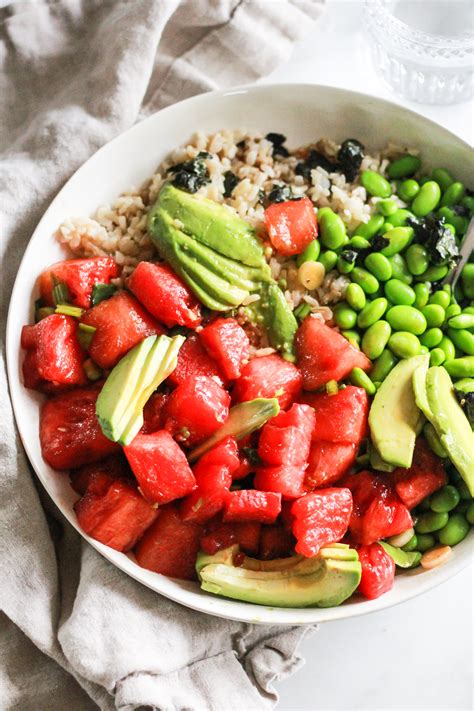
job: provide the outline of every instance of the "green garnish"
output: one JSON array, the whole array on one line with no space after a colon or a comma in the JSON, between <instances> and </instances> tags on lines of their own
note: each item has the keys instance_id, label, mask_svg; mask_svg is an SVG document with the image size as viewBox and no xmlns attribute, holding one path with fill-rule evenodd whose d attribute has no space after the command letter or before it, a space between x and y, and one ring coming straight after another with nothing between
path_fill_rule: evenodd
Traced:
<instances>
[{"instance_id":1,"label":"green garnish","mask_svg":"<svg viewBox=\"0 0 474 711\"><path fill-rule=\"evenodd\" d=\"M92 293L91 300L92 306L96 306L100 302L109 298L117 291L117 287L112 284L105 284L99 283L94 285Z\"/></svg>"},{"instance_id":2,"label":"green garnish","mask_svg":"<svg viewBox=\"0 0 474 711\"><path fill-rule=\"evenodd\" d=\"M83 313L83 309L67 304L62 303L57 305L54 312L57 314L60 314L74 317L75 318L80 318Z\"/></svg>"},{"instance_id":3,"label":"green garnish","mask_svg":"<svg viewBox=\"0 0 474 711\"><path fill-rule=\"evenodd\" d=\"M65 304L69 302L70 298L69 292L66 285L58 280L53 276L53 281L52 296L54 305L56 306L59 304Z\"/></svg>"}]
</instances>

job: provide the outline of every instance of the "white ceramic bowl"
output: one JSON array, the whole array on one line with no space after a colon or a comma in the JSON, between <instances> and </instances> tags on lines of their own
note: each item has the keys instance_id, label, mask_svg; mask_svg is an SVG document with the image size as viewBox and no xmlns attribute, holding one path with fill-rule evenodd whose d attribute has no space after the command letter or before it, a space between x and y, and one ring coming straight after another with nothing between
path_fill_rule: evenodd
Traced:
<instances>
[{"instance_id":1,"label":"white ceramic bowl","mask_svg":"<svg viewBox=\"0 0 474 711\"><path fill-rule=\"evenodd\" d=\"M100 205L112 200L128 187L141 184L156 168L169 151L183 143L197 130L211 132L224 128L243 128L284 133L290 146L302 145L324 136L340 141L349 137L359 138L369 149L384 146L389 138L404 146L420 148L425 168L443 166L451 169L460 180L468 181L472 176L472 151L468 145L451 133L419 115L383 100L340 89L314 85L289 84L246 87L226 92L216 92L189 99L159 112L119 136L101 149L76 172L55 198L35 230L22 261L12 295L7 330L7 356L10 387L17 423L26 452L40 480L62 513L87 541L112 563L150 588L188 607L219 616L250 622L288 624L312 623L350 617L385 608L413 597L450 578L468 564L472 547L472 536L456 547L450 561L442 567L426 572L419 569L398 576L394 588L377 600L367 601L357 597L341 606L327 609L294 609L272 608L220 598L201 592L197 583L174 580L140 568L131 557L113 550L87 537L78 527L72 506L77 497L68 484L68 477L49 468L42 459L38 434L38 415L41 396L23 387L21 380L20 334L22 325L31 321L33 312L32 289L36 278L43 269L66 256L52 234L63 219L72 216L89 216Z\"/></svg>"}]
</instances>

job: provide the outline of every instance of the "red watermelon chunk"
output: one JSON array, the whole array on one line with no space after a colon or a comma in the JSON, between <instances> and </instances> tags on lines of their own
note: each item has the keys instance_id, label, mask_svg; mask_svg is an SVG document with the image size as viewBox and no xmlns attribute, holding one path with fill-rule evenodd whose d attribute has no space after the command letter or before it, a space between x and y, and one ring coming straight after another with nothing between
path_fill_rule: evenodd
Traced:
<instances>
[{"instance_id":1,"label":"red watermelon chunk","mask_svg":"<svg viewBox=\"0 0 474 711\"><path fill-rule=\"evenodd\" d=\"M265 222L269 237L272 244L279 254L287 256L299 254L317 237L317 221L312 201L307 197L303 197L297 200L291 200L272 204L265 209Z\"/></svg>"},{"instance_id":2,"label":"red watermelon chunk","mask_svg":"<svg viewBox=\"0 0 474 711\"><path fill-rule=\"evenodd\" d=\"M196 484L194 476L187 461L185 454L167 431L163 430L150 434L138 434L128 446L124 447L124 451L144 497L149 501L153 503L165 504L188 494L195 488Z\"/></svg>"},{"instance_id":3,"label":"red watermelon chunk","mask_svg":"<svg viewBox=\"0 0 474 711\"><path fill-rule=\"evenodd\" d=\"M119 276L120 269L114 258L103 256L89 258L68 260L57 263L41 274L38 280L41 298L46 305L54 306L52 292L54 284L59 282L66 286L68 293L68 301L78 307L86 309L90 308L93 289L96 284L109 284L112 279Z\"/></svg>"},{"instance_id":4,"label":"red watermelon chunk","mask_svg":"<svg viewBox=\"0 0 474 711\"><path fill-rule=\"evenodd\" d=\"M74 506L79 524L84 531L93 538L119 551L127 551L131 549L156 518L158 514L158 510L146 502L134 485L126 481L116 480L105 491L96 493L88 492Z\"/></svg>"},{"instance_id":5,"label":"red watermelon chunk","mask_svg":"<svg viewBox=\"0 0 474 711\"><path fill-rule=\"evenodd\" d=\"M184 522L173 504L160 507L158 517L136 546L134 552L138 565L154 572L175 578L187 580L196 579L195 566L196 557L200 546L200 539L203 531L202 526L192 523Z\"/></svg>"},{"instance_id":6,"label":"red watermelon chunk","mask_svg":"<svg viewBox=\"0 0 474 711\"><path fill-rule=\"evenodd\" d=\"M223 521L228 522L255 521L262 523L274 523L281 510L281 494L276 493L252 490L236 490L228 493L225 499Z\"/></svg>"},{"instance_id":7,"label":"red watermelon chunk","mask_svg":"<svg viewBox=\"0 0 474 711\"><path fill-rule=\"evenodd\" d=\"M319 487L335 483L341 478L354 463L357 453L356 445L349 442L336 442L318 441L312 443L309 455L308 466L305 479L305 486L310 490Z\"/></svg>"},{"instance_id":8,"label":"red watermelon chunk","mask_svg":"<svg viewBox=\"0 0 474 711\"><path fill-rule=\"evenodd\" d=\"M199 335L199 338L209 354L215 361L218 365L220 370L227 380L234 380L240 377L242 366L248 361L250 342L243 328L232 318L218 318L203 328Z\"/></svg>"},{"instance_id":9,"label":"red watermelon chunk","mask_svg":"<svg viewBox=\"0 0 474 711\"><path fill-rule=\"evenodd\" d=\"M190 377L186 382L181 384L170 394L165 407L165 428L173 434L175 438L187 446L191 446L207 438L223 425L229 415L230 395L212 377L202 376Z\"/></svg>"},{"instance_id":10,"label":"red watermelon chunk","mask_svg":"<svg viewBox=\"0 0 474 711\"><path fill-rule=\"evenodd\" d=\"M304 486L305 472L308 465L291 465L286 464L282 465L272 466L267 467L263 466L258 468L254 481L254 485L256 489L264 491L271 491L282 494L283 499L294 499L302 496L305 492Z\"/></svg>"},{"instance_id":11,"label":"red watermelon chunk","mask_svg":"<svg viewBox=\"0 0 474 711\"><path fill-rule=\"evenodd\" d=\"M23 363L23 375L25 387L45 391L56 391L76 385L83 385L88 382L83 369L83 363L86 356L77 339L77 321L73 317L60 314L51 314L34 325L23 326L20 345L28 351Z\"/></svg>"},{"instance_id":12,"label":"red watermelon chunk","mask_svg":"<svg viewBox=\"0 0 474 711\"><path fill-rule=\"evenodd\" d=\"M196 328L201 322L201 311L199 303L187 286L174 272L168 265L141 261L127 280L127 287L156 319L168 327L178 325L190 328Z\"/></svg>"},{"instance_id":13,"label":"red watermelon chunk","mask_svg":"<svg viewBox=\"0 0 474 711\"><path fill-rule=\"evenodd\" d=\"M352 491L354 506L349 527L352 539L357 543L368 545L377 541L403 532L412 527L413 522L408 509L394 490L387 476L375 474L369 471L363 471L344 478L341 483Z\"/></svg>"},{"instance_id":14,"label":"red watermelon chunk","mask_svg":"<svg viewBox=\"0 0 474 711\"><path fill-rule=\"evenodd\" d=\"M332 380L338 381L346 377L355 366L367 371L371 366L371 362L364 354L353 346L341 335L314 316L308 316L298 330L295 341L298 360L298 364L303 374L303 387L307 390L315 390Z\"/></svg>"},{"instance_id":15,"label":"red watermelon chunk","mask_svg":"<svg viewBox=\"0 0 474 711\"><path fill-rule=\"evenodd\" d=\"M389 554L377 543L373 543L369 545L358 546L358 554L362 569L361 580L357 590L368 599L375 599L392 588L394 583L395 575L395 563Z\"/></svg>"},{"instance_id":16,"label":"red watermelon chunk","mask_svg":"<svg viewBox=\"0 0 474 711\"><path fill-rule=\"evenodd\" d=\"M172 383L178 385L187 383L190 378L201 376L214 378L219 383L223 384L223 377L216 363L208 354L196 335L192 335L187 337L180 349L178 355L177 365L174 371L169 375L168 380Z\"/></svg>"},{"instance_id":17,"label":"red watermelon chunk","mask_svg":"<svg viewBox=\"0 0 474 711\"><path fill-rule=\"evenodd\" d=\"M200 541L201 549L207 554L211 555L234 544L238 544L241 550L250 555L256 555L258 551L259 547L261 524L257 522L226 523L219 521L211 521L206 527L205 532Z\"/></svg>"},{"instance_id":18,"label":"red watermelon chunk","mask_svg":"<svg viewBox=\"0 0 474 711\"><path fill-rule=\"evenodd\" d=\"M396 468L392 474L395 484L395 489L402 502L411 510L428 496L445 484L447 479L442 460L431 451L423 438L419 438L416 443L412 465L409 469Z\"/></svg>"},{"instance_id":19,"label":"red watermelon chunk","mask_svg":"<svg viewBox=\"0 0 474 711\"><path fill-rule=\"evenodd\" d=\"M265 560L271 560L277 558L290 556L294 549L295 540L291 532L281 525L264 525L261 530L259 552L259 558Z\"/></svg>"},{"instance_id":20,"label":"red watermelon chunk","mask_svg":"<svg viewBox=\"0 0 474 711\"><path fill-rule=\"evenodd\" d=\"M40 414L40 440L43 458L54 469L62 470L79 467L85 464L99 461L120 450L120 445L107 439L103 434L96 416L96 402L99 392L98 388L82 388L63 393L49 400L43 404Z\"/></svg>"},{"instance_id":21,"label":"red watermelon chunk","mask_svg":"<svg viewBox=\"0 0 474 711\"><path fill-rule=\"evenodd\" d=\"M82 496L87 492L97 494L104 494L112 483L119 478L123 479L129 477L131 473L126 460L122 454L111 456L99 462L84 465L77 469L72 470L70 474L71 488Z\"/></svg>"},{"instance_id":22,"label":"red watermelon chunk","mask_svg":"<svg viewBox=\"0 0 474 711\"><path fill-rule=\"evenodd\" d=\"M278 398L281 409L285 409L300 395L302 384L302 377L298 367L275 354L270 355L254 358L243 367L241 377L236 381L233 393L236 400L240 402L251 400L257 398Z\"/></svg>"},{"instance_id":23,"label":"red watermelon chunk","mask_svg":"<svg viewBox=\"0 0 474 711\"><path fill-rule=\"evenodd\" d=\"M292 507L293 523L293 533L298 541L295 547L296 552L308 557L316 556L321 548L328 544L340 541L346 533L349 525L352 509L352 496L350 490L346 488L327 488L304 496L295 501Z\"/></svg>"},{"instance_id":24,"label":"red watermelon chunk","mask_svg":"<svg viewBox=\"0 0 474 711\"><path fill-rule=\"evenodd\" d=\"M143 417L144 423L141 429L141 433L146 434L152 433L165 428L165 406L169 396L167 393L159 392L154 392L145 405L143 411Z\"/></svg>"},{"instance_id":25,"label":"red watermelon chunk","mask_svg":"<svg viewBox=\"0 0 474 711\"><path fill-rule=\"evenodd\" d=\"M310 449L311 437L314 427L315 418L313 409L309 405L295 403L288 412L281 412L263 426L259 440L258 451L260 459L267 465L279 465L283 464L298 465L306 465Z\"/></svg>"},{"instance_id":26,"label":"red watermelon chunk","mask_svg":"<svg viewBox=\"0 0 474 711\"><path fill-rule=\"evenodd\" d=\"M369 403L367 394L363 388L350 385L332 395L325 393L312 393L304 396L304 402L314 407L316 419L313 434L313 441L321 441L350 443L359 446L363 438L367 435Z\"/></svg>"},{"instance_id":27,"label":"red watermelon chunk","mask_svg":"<svg viewBox=\"0 0 474 711\"><path fill-rule=\"evenodd\" d=\"M89 352L93 360L104 369L111 369L132 348L145 338L151 335L164 333L163 329L132 295L124 291L120 291L108 299L102 301L87 312L81 319L83 323L96 328L89 347Z\"/></svg>"},{"instance_id":28,"label":"red watermelon chunk","mask_svg":"<svg viewBox=\"0 0 474 711\"><path fill-rule=\"evenodd\" d=\"M201 457L193 470L197 485L196 489L183 500L180 510L183 521L205 522L214 517L223 507L225 498L232 483L233 474L239 466L238 448L236 440L231 437L227 437Z\"/></svg>"}]
</instances>

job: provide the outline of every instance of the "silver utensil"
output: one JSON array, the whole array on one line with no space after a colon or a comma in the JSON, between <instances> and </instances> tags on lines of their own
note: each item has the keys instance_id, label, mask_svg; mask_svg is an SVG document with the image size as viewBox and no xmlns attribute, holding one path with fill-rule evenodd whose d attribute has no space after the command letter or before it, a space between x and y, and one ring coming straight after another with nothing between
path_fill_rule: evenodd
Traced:
<instances>
[{"instance_id":1,"label":"silver utensil","mask_svg":"<svg viewBox=\"0 0 474 711\"><path fill-rule=\"evenodd\" d=\"M455 286L461 274L463 268L474 250L474 218L472 218L469 224L460 249L460 260L454 269L450 271L444 279L442 284L450 284L452 291L454 291Z\"/></svg>"}]
</instances>

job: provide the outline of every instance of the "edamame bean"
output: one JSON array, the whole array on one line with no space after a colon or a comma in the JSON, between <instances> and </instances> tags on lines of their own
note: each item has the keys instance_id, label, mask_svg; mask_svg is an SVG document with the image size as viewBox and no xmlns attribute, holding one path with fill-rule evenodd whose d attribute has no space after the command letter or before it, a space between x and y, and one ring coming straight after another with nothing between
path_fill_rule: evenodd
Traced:
<instances>
[{"instance_id":1,"label":"edamame bean","mask_svg":"<svg viewBox=\"0 0 474 711\"><path fill-rule=\"evenodd\" d=\"M397 203L392 199L384 199L377 202L376 207L377 211L384 216L388 217L393 214L399 209Z\"/></svg>"},{"instance_id":2,"label":"edamame bean","mask_svg":"<svg viewBox=\"0 0 474 711\"><path fill-rule=\"evenodd\" d=\"M428 303L430 291L430 287L429 283L418 283L414 285L415 300L413 305L417 308L420 309L424 307Z\"/></svg>"},{"instance_id":3,"label":"edamame bean","mask_svg":"<svg viewBox=\"0 0 474 711\"><path fill-rule=\"evenodd\" d=\"M379 298L369 302L361 311L357 318L357 324L359 328L367 328L381 319L387 309L388 301L382 297Z\"/></svg>"},{"instance_id":4,"label":"edamame bean","mask_svg":"<svg viewBox=\"0 0 474 711\"><path fill-rule=\"evenodd\" d=\"M422 534L431 533L442 529L448 523L449 517L448 513L444 512L442 513L438 513L431 511L421 513L415 525L415 531Z\"/></svg>"},{"instance_id":5,"label":"edamame bean","mask_svg":"<svg viewBox=\"0 0 474 711\"><path fill-rule=\"evenodd\" d=\"M367 239L371 238L377 234L381 228L384 222L384 217L379 214L375 214L370 217L367 223L361 223L355 231L354 235L363 237Z\"/></svg>"},{"instance_id":6,"label":"edamame bean","mask_svg":"<svg viewBox=\"0 0 474 711\"><path fill-rule=\"evenodd\" d=\"M419 169L421 165L421 161L419 157L410 154L406 154L390 163L387 170L388 178L395 179L400 179L414 175Z\"/></svg>"},{"instance_id":7,"label":"edamame bean","mask_svg":"<svg viewBox=\"0 0 474 711\"><path fill-rule=\"evenodd\" d=\"M453 485L447 485L442 487L430 496L430 506L431 510L437 513L449 512L457 506L460 500L460 496L458 490Z\"/></svg>"},{"instance_id":8,"label":"edamame bean","mask_svg":"<svg viewBox=\"0 0 474 711\"><path fill-rule=\"evenodd\" d=\"M430 534L425 534L417 533L417 550L423 553L429 550L434 547L436 541L434 537Z\"/></svg>"},{"instance_id":9,"label":"edamame bean","mask_svg":"<svg viewBox=\"0 0 474 711\"><path fill-rule=\"evenodd\" d=\"M445 317L445 311L441 305L430 303L422 308L421 312L426 320L426 323L429 328L436 327L440 327L444 323Z\"/></svg>"},{"instance_id":10,"label":"edamame bean","mask_svg":"<svg viewBox=\"0 0 474 711\"><path fill-rule=\"evenodd\" d=\"M357 319L357 314L354 310L349 307L347 303L341 302L336 305L333 310L334 318L337 325L342 329L352 329L356 325Z\"/></svg>"},{"instance_id":11,"label":"edamame bean","mask_svg":"<svg viewBox=\"0 0 474 711\"><path fill-rule=\"evenodd\" d=\"M381 234L384 235L391 230L395 228L394 227L390 222L386 221L383 225L380 231Z\"/></svg>"},{"instance_id":12,"label":"edamame bean","mask_svg":"<svg viewBox=\"0 0 474 711\"><path fill-rule=\"evenodd\" d=\"M353 345L355 345L358 349L361 338L360 334L357 331L353 330L344 330L340 333Z\"/></svg>"},{"instance_id":13,"label":"edamame bean","mask_svg":"<svg viewBox=\"0 0 474 711\"><path fill-rule=\"evenodd\" d=\"M348 245L351 249L358 250L362 250L366 249L370 247L370 242L365 238L361 236L353 236L349 241Z\"/></svg>"},{"instance_id":14,"label":"edamame bean","mask_svg":"<svg viewBox=\"0 0 474 711\"><path fill-rule=\"evenodd\" d=\"M378 291L379 287L379 283L377 279L369 272L359 267L355 267L352 271L350 277L352 281L360 285L366 294L373 294Z\"/></svg>"},{"instance_id":15,"label":"edamame bean","mask_svg":"<svg viewBox=\"0 0 474 711\"><path fill-rule=\"evenodd\" d=\"M439 266L431 266L419 277L417 279L424 282L436 282L442 280L448 274L449 268L443 264Z\"/></svg>"},{"instance_id":16,"label":"edamame bean","mask_svg":"<svg viewBox=\"0 0 474 711\"><path fill-rule=\"evenodd\" d=\"M375 394L376 390L375 386L372 381L366 373L360 368L357 367L352 369L349 378L351 383L356 386L363 388L370 396Z\"/></svg>"},{"instance_id":17,"label":"edamame bean","mask_svg":"<svg viewBox=\"0 0 474 711\"><path fill-rule=\"evenodd\" d=\"M413 334L407 331L399 331L391 335L388 341L388 346L395 355L400 358L408 358L420 354L421 346L419 339Z\"/></svg>"},{"instance_id":18,"label":"edamame bean","mask_svg":"<svg viewBox=\"0 0 474 711\"><path fill-rule=\"evenodd\" d=\"M466 512L466 518L469 523L473 526L474 526L474 501L470 503L468 508Z\"/></svg>"},{"instance_id":19,"label":"edamame bean","mask_svg":"<svg viewBox=\"0 0 474 711\"><path fill-rule=\"evenodd\" d=\"M453 317L448 321L448 326L453 329L470 329L474 328L474 315L467 313L463 313Z\"/></svg>"},{"instance_id":20,"label":"edamame bean","mask_svg":"<svg viewBox=\"0 0 474 711\"><path fill-rule=\"evenodd\" d=\"M392 275L392 267L387 257L379 252L372 252L365 258L364 263L365 267L380 281L384 282L390 279Z\"/></svg>"},{"instance_id":21,"label":"edamame bean","mask_svg":"<svg viewBox=\"0 0 474 711\"><path fill-rule=\"evenodd\" d=\"M429 304L433 304L438 305L445 309L449 306L450 302L450 294L444 290L439 290L433 293L429 300Z\"/></svg>"},{"instance_id":22,"label":"edamame bean","mask_svg":"<svg viewBox=\"0 0 474 711\"><path fill-rule=\"evenodd\" d=\"M298 267L305 262L310 261L317 261L321 250L321 246L319 240L315 239L310 243L300 255L299 254L296 261Z\"/></svg>"},{"instance_id":23,"label":"edamame bean","mask_svg":"<svg viewBox=\"0 0 474 711\"><path fill-rule=\"evenodd\" d=\"M440 365L445 362L446 356L444 351L441 347L437 347L432 349L430 355L430 366L436 366Z\"/></svg>"},{"instance_id":24,"label":"edamame bean","mask_svg":"<svg viewBox=\"0 0 474 711\"><path fill-rule=\"evenodd\" d=\"M422 345L420 349L420 353L421 355L425 355L429 353L429 352L428 348Z\"/></svg>"},{"instance_id":25,"label":"edamame bean","mask_svg":"<svg viewBox=\"0 0 474 711\"><path fill-rule=\"evenodd\" d=\"M383 176L376 172L371 170L365 170L361 172L360 179L362 185L371 196L383 198L387 198L391 196L392 192L390 184Z\"/></svg>"},{"instance_id":26,"label":"edamame bean","mask_svg":"<svg viewBox=\"0 0 474 711\"><path fill-rule=\"evenodd\" d=\"M445 367L450 376L457 378L474 377L474 356L465 356L460 358L455 358L444 363L444 367Z\"/></svg>"},{"instance_id":27,"label":"edamame bean","mask_svg":"<svg viewBox=\"0 0 474 711\"><path fill-rule=\"evenodd\" d=\"M421 344L429 349L435 348L441 342L443 337L443 333L440 328L434 327L427 330L420 336L420 340Z\"/></svg>"},{"instance_id":28,"label":"edamame bean","mask_svg":"<svg viewBox=\"0 0 474 711\"><path fill-rule=\"evenodd\" d=\"M474 306L467 306L469 307L465 307L462 312L466 314L469 314L474 315ZM454 314L452 315L456 315L458 314Z\"/></svg>"},{"instance_id":29,"label":"edamame bean","mask_svg":"<svg viewBox=\"0 0 474 711\"><path fill-rule=\"evenodd\" d=\"M320 239L323 245L329 249L334 250L343 245L346 240L346 231L344 223L340 217L340 216L328 208L324 208L324 211L321 217L321 209L318 213L318 222L320 229Z\"/></svg>"},{"instance_id":30,"label":"edamame bean","mask_svg":"<svg viewBox=\"0 0 474 711\"><path fill-rule=\"evenodd\" d=\"M418 193L420 189L420 185L416 180L412 179L407 179L400 184L398 188L398 196L405 202L411 202L415 197Z\"/></svg>"},{"instance_id":31,"label":"edamame bean","mask_svg":"<svg viewBox=\"0 0 474 711\"><path fill-rule=\"evenodd\" d=\"M363 336L361 346L364 353L372 360L378 358L384 350L389 340L391 333L391 328L387 321L383 320L379 320L370 325Z\"/></svg>"},{"instance_id":32,"label":"edamame bean","mask_svg":"<svg viewBox=\"0 0 474 711\"><path fill-rule=\"evenodd\" d=\"M406 264L404 257L400 254L396 254L388 258L392 266L392 277L400 280L407 284L411 284L413 280L413 277L409 271Z\"/></svg>"},{"instance_id":33,"label":"edamame bean","mask_svg":"<svg viewBox=\"0 0 474 711\"><path fill-rule=\"evenodd\" d=\"M452 341L448 337L444 336L438 347L440 349L444 352L446 362L455 358L455 347Z\"/></svg>"},{"instance_id":34,"label":"edamame bean","mask_svg":"<svg viewBox=\"0 0 474 711\"><path fill-rule=\"evenodd\" d=\"M409 245L413 238L414 233L413 228L405 226L406 227L396 227L384 234L385 239L389 239L389 244L381 250L381 253L387 257L389 257L404 250Z\"/></svg>"},{"instance_id":35,"label":"edamame bean","mask_svg":"<svg viewBox=\"0 0 474 711\"><path fill-rule=\"evenodd\" d=\"M439 185L442 191L445 192L454 181L454 179L450 173L447 169L437 168L432 171L432 177Z\"/></svg>"},{"instance_id":36,"label":"edamame bean","mask_svg":"<svg viewBox=\"0 0 474 711\"><path fill-rule=\"evenodd\" d=\"M321 286L325 277L325 268L320 262L314 261L306 261L298 269L298 280L303 287L309 290L315 290Z\"/></svg>"},{"instance_id":37,"label":"edamame bean","mask_svg":"<svg viewBox=\"0 0 474 711\"><path fill-rule=\"evenodd\" d=\"M410 539L402 548L405 552L411 552L417 550L417 545L418 541L417 536L415 533Z\"/></svg>"},{"instance_id":38,"label":"edamame bean","mask_svg":"<svg viewBox=\"0 0 474 711\"><path fill-rule=\"evenodd\" d=\"M430 422L426 422L423 428L423 433L427 443L430 448L437 456L441 458L445 458L448 456L444 448L434 427Z\"/></svg>"},{"instance_id":39,"label":"edamame bean","mask_svg":"<svg viewBox=\"0 0 474 711\"><path fill-rule=\"evenodd\" d=\"M394 214L390 216L390 221L393 226L397 227L406 225L408 218L414 217L412 212L404 208L401 208L394 213Z\"/></svg>"},{"instance_id":40,"label":"edamame bean","mask_svg":"<svg viewBox=\"0 0 474 711\"><path fill-rule=\"evenodd\" d=\"M405 256L408 268L412 274L418 276L424 273L429 266L429 257L426 248L420 244L411 244L407 250Z\"/></svg>"},{"instance_id":41,"label":"edamame bean","mask_svg":"<svg viewBox=\"0 0 474 711\"><path fill-rule=\"evenodd\" d=\"M371 372L371 376L374 382L382 382L393 368L397 364L398 360L390 350L385 348L376 360ZM388 330L389 336L391 330L389 326Z\"/></svg>"},{"instance_id":42,"label":"edamame bean","mask_svg":"<svg viewBox=\"0 0 474 711\"><path fill-rule=\"evenodd\" d=\"M456 204L460 203L464 196L465 192L464 185L460 182L453 182L444 192L441 201L441 207L450 207Z\"/></svg>"},{"instance_id":43,"label":"edamame bean","mask_svg":"<svg viewBox=\"0 0 474 711\"><path fill-rule=\"evenodd\" d=\"M409 285L398 279L390 279L384 286L384 292L390 302L396 305L413 305L416 297L415 292Z\"/></svg>"},{"instance_id":44,"label":"edamame bean","mask_svg":"<svg viewBox=\"0 0 474 711\"><path fill-rule=\"evenodd\" d=\"M449 520L445 526L437 532L437 539L444 545L454 546L461 542L467 535L469 531L469 524L464 516L459 513L454 513L449 518Z\"/></svg>"},{"instance_id":45,"label":"edamame bean","mask_svg":"<svg viewBox=\"0 0 474 711\"><path fill-rule=\"evenodd\" d=\"M423 184L411 205L412 212L418 217L424 217L434 210L437 206L441 197L441 192L440 187L436 181L429 181Z\"/></svg>"},{"instance_id":46,"label":"edamame bean","mask_svg":"<svg viewBox=\"0 0 474 711\"><path fill-rule=\"evenodd\" d=\"M448 336L453 342L456 348L464 353L469 356L474 356L474 334L467 330L463 329L456 329L448 328L447 332Z\"/></svg>"},{"instance_id":47,"label":"edamame bean","mask_svg":"<svg viewBox=\"0 0 474 711\"><path fill-rule=\"evenodd\" d=\"M474 392L474 379L468 378L464 378L455 382L455 389L462 392L467 393Z\"/></svg>"},{"instance_id":48,"label":"edamame bean","mask_svg":"<svg viewBox=\"0 0 474 711\"><path fill-rule=\"evenodd\" d=\"M463 291L467 299L474 299L474 263L467 263L462 270L461 279Z\"/></svg>"},{"instance_id":49,"label":"edamame bean","mask_svg":"<svg viewBox=\"0 0 474 711\"><path fill-rule=\"evenodd\" d=\"M365 292L359 284L354 283L350 283L347 288L345 294L346 300L351 307L357 311L361 311L365 307L366 303L366 299Z\"/></svg>"},{"instance_id":50,"label":"edamame bean","mask_svg":"<svg viewBox=\"0 0 474 711\"><path fill-rule=\"evenodd\" d=\"M353 250L343 250L338 257L337 266L338 271L342 274L347 274L351 272L354 268L357 257L357 253Z\"/></svg>"},{"instance_id":51,"label":"edamame bean","mask_svg":"<svg viewBox=\"0 0 474 711\"><path fill-rule=\"evenodd\" d=\"M326 273L327 273L335 268L338 258L337 253L331 250L327 250L321 254L318 260L324 267Z\"/></svg>"},{"instance_id":52,"label":"edamame bean","mask_svg":"<svg viewBox=\"0 0 474 711\"><path fill-rule=\"evenodd\" d=\"M474 197L469 195L470 196L466 196L462 199L461 204L469 210L472 215L474 212Z\"/></svg>"},{"instance_id":53,"label":"edamame bean","mask_svg":"<svg viewBox=\"0 0 474 711\"><path fill-rule=\"evenodd\" d=\"M468 225L468 221L466 217L458 215L454 212L452 208L444 206L438 210L438 216L445 218L446 223L452 225L455 229L455 233L458 235L463 235L466 230Z\"/></svg>"},{"instance_id":54,"label":"edamame bean","mask_svg":"<svg viewBox=\"0 0 474 711\"><path fill-rule=\"evenodd\" d=\"M415 335L420 335L426 330L427 324L424 314L411 306L401 305L395 305L389 309L386 315L386 319L394 331L407 331Z\"/></svg>"}]
</instances>

